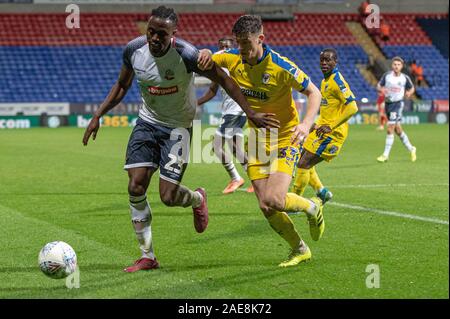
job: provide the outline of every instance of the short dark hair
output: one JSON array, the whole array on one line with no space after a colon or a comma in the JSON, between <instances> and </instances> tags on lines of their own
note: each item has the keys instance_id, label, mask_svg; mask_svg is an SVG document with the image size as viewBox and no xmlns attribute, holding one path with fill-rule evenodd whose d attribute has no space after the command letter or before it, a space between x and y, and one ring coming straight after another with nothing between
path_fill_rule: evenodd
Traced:
<instances>
[{"instance_id":1,"label":"short dark hair","mask_svg":"<svg viewBox=\"0 0 450 319\"><path fill-rule=\"evenodd\" d=\"M404 66L405 62L404 61L400 56L396 56L392 58L392 62L397 61L401 62Z\"/></svg>"},{"instance_id":2,"label":"short dark hair","mask_svg":"<svg viewBox=\"0 0 450 319\"><path fill-rule=\"evenodd\" d=\"M258 33L262 31L262 20L260 16L254 15L243 15L236 21L232 29L232 33L236 35L243 34L253 34Z\"/></svg>"},{"instance_id":3,"label":"short dark hair","mask_svg":"<svg viewBox=\"0 0 450 319\"><path fill-rule=\"evenodd\" d=\"M151 15L159 18L168 20L177 25L178 21L178 19L177 15L173 9L172 8L168 8L164 6L160 6L155 9L152 10Z\"/></svg>"},{"instance_id":4,"label":"short dark hair","mask_svg":"<svg viewBox=\"0 0 450 319\"><path fill-rule=\"evenodd\" d=\"M332 48L325 48L321 53L329 52L332 53L335 58L336 61L338 58L338 54L336 49Z\"/></svg>"}]
</instances>

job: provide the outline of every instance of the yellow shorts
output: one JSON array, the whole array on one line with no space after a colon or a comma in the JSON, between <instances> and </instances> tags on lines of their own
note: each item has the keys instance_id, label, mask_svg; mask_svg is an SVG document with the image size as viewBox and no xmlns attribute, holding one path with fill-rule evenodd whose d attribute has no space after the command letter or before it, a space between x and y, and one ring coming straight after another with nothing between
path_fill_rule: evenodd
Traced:
<instances>
[{"instance_id":1,"label":"yellow shorts","mask_svg":"<svg viewBox=\"0 0 450 319\"><path fill-rule=\"evenodd\" d=\"M345 137L339 134L338 136L332 133L326 135L321 138L318 138L315 131L312 131L307 137L302 147L311 153L315 154L327 161L330 161L338 155L345 141Z\"/></svg>"},{"instance_id":2,"label":"yellow shorts","mask_svg":"<svg viewBox=\"0 0 450 319\"><path fill-rule=\"evenodd\" d=\"M263 160L257 158L249 155L247 172L250 180L255 180L268 178L270 174L278 172L282 172L288 174L292 176L294 174L296 167L300 154L298 146L290 144L282 143L286 145L284 146L281 144L274 153L273 156L268 157Z\"/></svg>"}]
</instances>

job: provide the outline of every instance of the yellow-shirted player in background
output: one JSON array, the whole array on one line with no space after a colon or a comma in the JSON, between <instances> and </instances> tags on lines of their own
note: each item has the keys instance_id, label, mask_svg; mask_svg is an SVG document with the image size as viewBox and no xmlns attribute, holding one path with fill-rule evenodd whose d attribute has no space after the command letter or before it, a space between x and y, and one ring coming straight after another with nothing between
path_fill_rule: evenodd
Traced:
<instances>
[{"instance_id":1,"label":"yellow-shirted player in background","mask_svg":"<svg viewBox=\"0 0 450 319\"><path fill-rule=\"evenodd\" d=\"M320 55L320 67L324 77L321 83L321 89L322 99L320 109L320 114L305 142L302 147L302 152L301 157L298 163L298 168L293 189L296 194L302 195L308 183L312 186L323 203L331 199L332 195L322 184L314 168L314 166L324 160L329 161L338 155L348 135L348 121L358 110L354 95L337 67L338 57L336 50L330 48L322 51Z\"/></svg>"},{"instance_id":2,"label":"yellow-shirted player in background","mask_svg":"<svg viewBox=\"0 0 450 319\"><path fill-rule=\"evenodd\" d=\"M228 69L232 78L237 82L248 101L254 111L273 115L279 122L278 135L275 145L271 145L267 135L259 139L257 145L266 151L275 150L275 158L269 162L265 161L251 149L251 139L257 135L256 129L251 130L249 135L248 164L247 172L254 188L261 209L271 226L282 238L288 242L292 250L287 260L281 263L281 267L293 266L311 258L311 251L299 235L291 219L285 212L290 211L302 211L306 213L310 222L310 229L311 237L315 240L320 240L324 230L322 203L319 198L306 199L288 191L299 155L298 143L303 141L308 134L319 108L321 96L319 90L309 79L307 75L292 62L279 54L263 43L264 39L262 23L260 16L244 15L237 20L232 31L239 48L213 54L213 60L220 66ZM304 120L300 125L298 115L292 95L292 89L299 91L308 97L307 111ZM254 124L249 119L249 127L254 128Z\"/></svg>"}]
</instances>

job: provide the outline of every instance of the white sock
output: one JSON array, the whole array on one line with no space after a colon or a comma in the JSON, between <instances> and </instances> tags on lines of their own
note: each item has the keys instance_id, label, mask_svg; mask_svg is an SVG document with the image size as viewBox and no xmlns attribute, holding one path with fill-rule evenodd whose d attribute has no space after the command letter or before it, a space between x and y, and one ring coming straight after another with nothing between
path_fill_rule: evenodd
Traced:
<instances>
[{"instance_id":1,"label":"white sock","mask_svg":"<svg viewBox=\"0 0 450 319\"><path fill-rule=\"evenodd\" d=\"M151 224L152 218L151 209L147 201L146 195L138 196L133 196L129 196L130 204L130 210L132 221L133 226L138 240L140 249L142 253L142 258L149 258L154 259L155 257L152 244L152 237Z\"/></svg>"},{"instance_id":2,"label":"white sock","mask_svg":"<svg viewBox=\"0 0 450 319\"><path fill-rule=\"evenodd\" d=\"M197 208L201 205L203 198L202 194L197 191L193 192L193 197L192 206L193 208Z\"/></svg>"},{"instance_id":3,"label":"white sock","mask_svg":"<svg viewBox=\"0 0 450 319\"><path fill-rule=\"evenodd\" d=\"M410 153L413 149L413 147L410 142L408 137L405 132L401 132L403 133L399 136L401 140L404 145L408 150Z\"/></svg>"},{"instance_id":4,"label":"white sock","mask_svg":"<svg viewBox=\"0 0 450 319\"><path fill-rule=\"evenodd\" d=\"M307 214L313 216L316 214L317 207L315 203L316 202L310 201L312 200L309 200L311 205L310 206L305 212Z\"/></svg>"},{"instance_id":5,"label":"white sock","mask_svg":"<svg viewBox=\"0 0 450 319\"><path fill-rule=\"evenodd\" d=\"M230 163L224 163L223 165L227 171L229 175L232 180L236 180L237 181L241 179L241 177L238 172L233 162L228 162Z\"/></svg>"},{"instance_id":6,"label":"white sock","mask_svg":"<svg viewBox=\"0 0 450 319\"><path fill-rule=\"evenodd\" d=\"M394 142L394 135L392 134L387 134L386 139L385 145L385 149L383 154L385 157L389 157L389 154L391 149Z\"/></svg>"}]
</instances>

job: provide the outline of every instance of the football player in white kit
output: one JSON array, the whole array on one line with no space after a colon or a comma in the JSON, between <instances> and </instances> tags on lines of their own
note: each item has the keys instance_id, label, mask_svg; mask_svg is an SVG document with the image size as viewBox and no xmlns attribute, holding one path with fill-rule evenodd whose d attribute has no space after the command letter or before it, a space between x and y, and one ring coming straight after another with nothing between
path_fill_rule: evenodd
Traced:
<instances>
[{"instance_id":1,"label":"football player in white kit","mask_svg":"<svg viewBox=\"0 0 450 319\"><path fill-rule=\"evenodd\" d=\"M234 192L244 184L245 180L241 177L234 164L232 159L226 151L225 148L226 143L240 162L246 172L247 160L245 152L243 152L243 142L244 144L243 128L246 122L246 118L245 114L239 105L231 98L227 94L223 88L221 88L222 102L222 114L221 123L216 132L214 138L214 151L216 155L221 161L224 167L230 176L231 180L223 191L223 194L229 194ZM202 105L215 97L219 89L219 85L213 82L203 96L198 99L198 106ZM234 39L227 37L219 39L218 43L219 51L225 50L233 48ZM246 190L253 193L253 187L251 186ZM227 69L223 68L224 72L229 73Z\"/></svg>"},{"instance_id":2,"label":"football player in white kit","mask_svg":"<svg viewBox=\"0 0 450 319\"><path fill-rule=\"evenodd\" d=\"M177 30L178 17L172 9L161 6L153 10L148 23L147 34L139 37L128 43L124 50L122 68L118 79L105 100L94 114L84 134L83 142L86 146L91 135L95 140L100 124L100 118L119 103L125 95L136 77L143 103L140 109L138 119L129 140L124 168L128 173L129 178L128 189L131 218L142 255L133 265L124 269L127 273L158 268L159 264L153 251L151 226L152 216L151 208L147 200L146 192L152 176L160 168L159 191L161 201L168 206L192 207L196 232L202 233L208 225L208 212L206 192L202 187L193 191L180 184L189 159L189 151L193 121L197 104L195 93L193 72L198 73L221 85L233 99L237 101L249 118L258 127L274 128L279 127L279 122L274 118L274 114L254 112L236 84L222 69L206 58L209 54L202 54L191 44L174 36Z\"/></svg>"},{"instance_id":3,"label":"football player in white kit","mask_svg":"<svg viewBox=\"0 0 450 319\"><path fill-rule=\"evenodd\" d=\"M416 148L410 142L408 137L402 128L401 123L404 104L404 99L412 96L415 90L412 82L409 76L401 72L404 65L404 60L400 57L397 56L392 59L392 70L385 73L379 82L377 88L379 92L385 96L385 112L388 119L387 126L387 133L384 153L376 159L377 161L383 163L388 161L390 151L394 142L394 132L397 134L404 145L410 153L411 161L416 162Z\"/></svg>"}]
</instances>

